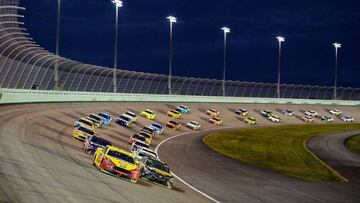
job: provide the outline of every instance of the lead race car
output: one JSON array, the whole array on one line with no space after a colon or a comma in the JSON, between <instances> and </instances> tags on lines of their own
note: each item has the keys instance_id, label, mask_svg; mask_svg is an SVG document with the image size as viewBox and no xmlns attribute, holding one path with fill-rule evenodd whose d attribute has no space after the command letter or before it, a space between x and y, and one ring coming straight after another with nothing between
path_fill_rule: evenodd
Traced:
<instances>
[{"instance_id":1,"label":"lead race car","mask_svg":"<svg viewBox=\"0 0 360 203\"><path fill-rule=\"evenodd\" d=\"M136 163L134 155L130 153L115 147L111 146L105 146L107 147L97 149L94 155L93 162L94 166L103 172L114 176L124 178L129 180L134 183L138 183L137 182L140 176L140 172L138 164Z\"/></svg>"}]
</instances>

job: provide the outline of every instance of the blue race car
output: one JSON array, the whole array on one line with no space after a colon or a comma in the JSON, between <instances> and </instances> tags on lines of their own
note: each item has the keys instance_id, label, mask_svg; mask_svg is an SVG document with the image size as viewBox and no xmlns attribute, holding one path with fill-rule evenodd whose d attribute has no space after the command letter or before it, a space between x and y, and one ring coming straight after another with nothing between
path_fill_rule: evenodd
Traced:
<instances>
[{"instance_id":1,"label":"blue race car","mask_svg":"<svg viewBox=\"0 0 360 203\"><path fill-rule=\"evenodd\" d=\"M155 130L157 134L162 134L164 130L164 126L162 126L162 125L157 123L153 123L150 127Z\"/></svg>"},{"instance_id":2,"label":"blue race car","mask_svg":"<svg viewBox=\"0 0 360 203\"><path fill-rule=\"evenodd\" d=\"M97 115L100 116L103 121L103 124L106 125L110 125L112 118L111 116L105 113L102 112Z\"/></svg>"},{"instance_id":3,"label":"blue race car","mask_svg":"<svg viewBox=\"0 0 360 203\"><path fill-rule=\"evenodd\" d=\"M190 113L190 108L186 106L182 105L181 105L177 107L176 110L181 113L183 114L187 114Z\"/></svg>"},{"instance_id":4,"label":"blue race car","mask_svg":"<svg viewBox=\"0 0 360 203\"><path fill-rule=\"evenodd\" d=\"M112 143L109 141L103 138L98 137L94 135L95 136L88 137L85 141L82 148L85 153L90 154L94 154L98 147L102 148L109 145L112 146Z\"/></svg>"}]
</instances>

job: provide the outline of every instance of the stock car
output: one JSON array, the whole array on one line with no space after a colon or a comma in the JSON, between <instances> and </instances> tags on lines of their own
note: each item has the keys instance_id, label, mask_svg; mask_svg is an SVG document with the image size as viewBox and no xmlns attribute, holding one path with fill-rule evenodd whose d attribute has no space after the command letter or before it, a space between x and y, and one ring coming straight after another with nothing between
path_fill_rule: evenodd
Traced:
<instances>
[{"instance_id":1,"label":"stock car","mask_svg":"<svg viewBox=\"0 0 360 203\"><path fill-rule=\"evenodd\" d=\"M162 162L151 157L145 156L140 160L140 164L139 164L141 172L141 178L161 184L171 189L174 181L174 178L169 169L168 165Z\"/></svg>"},{"instance_id":2,"label":"stock car","mask_svg":"<svg viewBox=\"0 0 360 203\"><path fill-rule=\"evenodd\" d=\"M74 127L78 127L83 125L93 130L94 130L94 127L93 122L88 119L84 118L80 118L79 120L75 121L74 126Z\"/></svg>"},{"instance_id":3,"label":"stock car","mask_svg":"<svg viewBox=\"0 0 360 203\"><path fill-rule=\"evenodd\" d=\"M140 131L138 134L141 136L145 137L145 142L149 144L152 142L152 135L147 132L143 131Z\"/></svg>"},{"instance_id":4,"label":"stock car","mask_svg":"<svg viewBox=\"0 0 360 203\"><path fill-rule=\"evenodd\" d=\"M151 120L154 120L156 116L155 112L148 109L145 110L140 113L140 116L144 117Z\"/></svg>"},{"instance_id":5,"label":"stock car","mask_svg":"<svg viewBox=\"0 0 360 203\"><path fill-rule=\"evenodd\" d=\"M94 135L87 138L84 143L82 148L85 153L90 154L94 154L98 147L99 148L104 148L106 146L112 146L112 143L110 141L103 138L98 137Z\"/></svg>"},{"instance_id":6,"label":"stock car","mask_svg":"<svg viewBox=\"0 0 360 203\"><path fill-rule=\"evenodd\" d=\"M322 116L320 119L325 122L332 122L335 120L331 117L327 116Z\"/></svg>"},{"instance_id":7,"label":"stock car","mask_svg":"<svg viewBox=\"0 0 360 203\"><path fill-rule=\"evenodd\" d=\"M118 117L115 122L121 126L127 127L131 127L132 123L132 120L131 119L127 117L122 115L123 116Z\"/></svg>"},{"instance_id":8,"label":"stock car","mask_svg":"<svg viewBox=\"0 0 360 203\"><path fill-rule=\"evenodd\" d=\"M134 152L140 149L147 148L145 149L149 149L149 145L145 142L137 140L138 141L136 141L132 144L130 148L131 152Z\"/></svg>"},{"instance_id":9,"label":"stock car","mask_svg":"<svg viewBox=\"0 0 360 203\"><path fill-rule=\"evenodd\" d=\"M153 128L149 126L147 126L143 127L140 131L140 132L144 132L150 134L152 136L156 135L157 133Z\"/></svg>"},{"instance_id":10,"label":"stock car","mask_svg":"<svg viewBox=\"0 0 360 203\"><path fill-rule=\"evenodd\" d=\"M251 117L246 117L244 120L244 122L251 125L255 125L256 123L257 122L255 118Z\"/></svg>"},{"instance_id":11,"label":"stock car","mask_svg":"<svg viewBox=\"0 0 360 203\"><path fill-rule=\"evenodd\" d=\"M130 111L128 111L122 115L129 118L130 118L132 123L136 123L138 118L137 118L136 114Z\"/></svg>"},{"instance_id":12,"label":"stock car","mask_svg":"<svg viewBox=\"0 0 360 203\"><path fill-rule=\"evenodd\" d=\"M329 113L336 116L340 116L342 113L343 112L337 109L333 109L329 111Z\"/></svg>"},{"instance_id":13,"label":"stock car","mask_svg":"<svg viewBox=\"0 0 360 203\"><path fill-rule=\"evenodd\" d=\"M273 122L278 122L279 123L281 119L279 118L281 117L274 115L272 115L268 117L268 121L269 120Z\"/></svg>"},{"instance_id":14,"label":"stock car","mask_svg":"<svg viewBox=\"0 0 360 203\"><path fill-rule=\"evenodd\" d=\"M216 117L219 116L220 112L218 110L212 109L210 109L206 111L206 114L212 116L212 117Z\"/></svg>"},{"instance_id":15,"label":"stock car","mask_svg":"<svg viewBox=\"0 0 360 203\"><path fill-rule=\"evenodd\" d=\"M201 125L201 124L195 121L190 121L192 122L188 122L186 125L186 127L190 128L188 129L196 130L200 129Z\"/></svg>"},{"instance_id":16,"label":"stock car","mask_svg":"<svg viewBox=\"0 0 360 203\"><path fill-rule=\"evenodd\" d=\"M164 130L164 126L158 123L154 123L150 126L148 127L152 128L155 132L156 131L157 134L162 134Z\"/></svg>"},{"instance_id":17,"label":"stock car","mask_svg":"<svg viewBox=\"0 0 360 203\"><path fill-rule=\"evenodd\" d=\"M283 114L286 116L294 116L295 115L294 111L290 110L286 109L288 110L283 110L282 113Z\"/></svg>"},{"instance_id":18,"label":"stock car","mask_svg":"<svg viewBox=\"0 0 360 203\"><path fill-rule=\"evenodd\" d=\"M180 128L181 126L179 125L181 124L175 121L170 121L166 123L166 126L171 129L176 130Z\"/></svg>"},{"instance_id":19,"label":"stock car","mask_svg":"<svg viewBox=\"0 0 360 203\"><path fill-rule=\"evenodd\" d=\"M84 142L88 137L95 135L95 132L91 129L85 126L77 126L79 127L75 127L73 131L73 138L80 141Z\"/></svg>"},{"instance_id":20,"label":"stock car","mask_svg":"<svg viewBox=\"0 0 360 203\"><path fill-rule=\"evenodd\" d=\"M309 123L315 122L314 121L313 117L305 115L306 116L304 116L301 118L304 122Z\"/></svg>"},{"instance_id":21,"label":"stock car","mask_svg":"<svg viewBox=\"0 0 360 203\"><path fill-rule=\"evenodd\" d=\"M265 117L269 117L272 116L272 112L268 110L262 110L260 114Z\"/></svg>"},{"instance_id":22,"label":"stock car","mask_svg":"<svg viewBox=\"0 0 360 203\"><path fill-rule=\"evenodd\" d=\"M245 109L241 109L243 108L239 109L234 113L241 116L247 116L249 112Z\"/></svg>"},{"instance_id":23,"label":"stock car","mask_svg":"<svg viewBox=\"0 0 360 203\"><path fill-rule=\"evenodd\" d=\"M221 125L222 123L222 119L218 117L214 117L212 118L208 121L214 125Z\"/></svg>"},{"instance_id":24,"label":"stock car","mask_svg":"<svg viewBox=\"0 0 360 203\"><path fill-rule=\"evenodd\" d=\"M339 119L343 120L345 122L353 122L354 120L354 118L350 116L344 116Z\"/></svg>"},{"instance_id":25,"label":"stock car","mask_svg":"<svg viewBox=\"0 0 360 203\"><path fill-rule=\"evenodd\" d=\"M180 119L182 116L182 114L176 110L171 110L167 112L167 115L174 119Z\"/></svg>"},{"instance_id":26,"label":"stock car","mask_svg":"<svg viewBox=\"0 0 360 203\"><path fill-rule=\"evenodd\" d=\"M305 112L306 117L307 116L315 117L319 114L317 112L312 110L309 110Z\"/></svg>"},{"instance_id":27,"label":"stock car","mask_svg":"<svg viewBox=\"0 0 360 203\"><path fill-rule=\"evenodd\" d=\"M177 107L176 110L181 113L183 114L187 114L190 113L190 108L186 106L182 105L181 105Z\"/></svg>"},{"instance_id":28,"label":"stock car","mask_svg":"<svg viewBox=\"0 0 360 203\"><path fill-rule=\"evenodd\" d=\"M129 180L134 183L137 182L141 174L138 164L136 162L134 155L130 153L115 147L111 146L105 146L107 147L97 149L94 155L93 163L95 167L104 172L118 177L125 178Z\"/></svg>"},{"instance_id":29,"label":"stock car","mask_svg":"<svg viewBox=\"0 0 360 203\"><path fill-rule=\"evenodd\" d=\"M158 155L153 150L145 148L142 148L138 150L133 152L134 155L137 160L141 160L142 158L146 156L151 157L155 159L158 159Z\"/></svg>"},{"instance_id":30,"label":"stock car","mask_svg":"<svg viewBox=\"0 0 360 203\"><path fill-rule=\"evenodd\" d=\"M97 127L101 127L102 123L102 118L99 116L95 114L91 114L86 118L91 121L92 121L96 128Z\"/></svg>"},{"instance_id":31,"label":"stock car","mask_svg":"<svg viewBox=\"0 0 360 203\"><path fill-rule=\"evenodd\" d=\"M134 142L139 141L145 142L149 144L150 143L146 142L146 138L144 136L137 134L135 134L131 136L128 141L128 142L131 146Z\"/></svg>"},{"instance_id":32,"label":"stock car","mask_svg":"<svg viewBox=\"0 0 360 203\"><path fill-rule=\"evenodd\" d=\"M112 118L111 116L103 112L101 112L97 115L101 117L99 118L101 118L104 125L110 125Z\"/></svg>"}]
</instances>

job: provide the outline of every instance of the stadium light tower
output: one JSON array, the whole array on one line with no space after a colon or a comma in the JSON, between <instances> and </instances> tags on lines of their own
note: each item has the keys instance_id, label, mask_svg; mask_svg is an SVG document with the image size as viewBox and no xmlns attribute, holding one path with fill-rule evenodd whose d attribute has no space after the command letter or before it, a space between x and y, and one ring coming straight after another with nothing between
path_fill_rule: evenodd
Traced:
<instances>
[{"instance_id":1,"label":"stadium light tower","mask_svg":"<svg viewBox=\"0 0 360 203\"><path fill-rule=\"evenodd\" d=\"M115 37L114 60L113 77L113 81L114 93L118 92L117 91L117 83L116 79L117 75L116 74L117 66L118 60L117 62L118 56L118 9L123 6L123 2L120 0L112 0L112 3L114 3L116 8L116 24L115 29L116 29L115 33Z\"/></svg>"},{"instance_id":2,"label":"stadium light tower","mask_svg":"<svg viewBox=\"0 0 360 203\"><path fill-rule=\"evenodd\" d=\"M222 27L221 29L223 30L224 34L224 54L223 71L223 80L222 89L223 95L225 98L226 94L226 90L225 86L226 80L226 67L227 51L227 34L231 32L230 28L226 27Z\"/></svg>"},{"instance_id":3,"label":"stadium light tower","mask_svg":"<svg viewBox=\"0 0 360 203\"><path fill-rule=\"evenodd\" d=\"M285 38L281 36L276 37L277 41L278 39L279 47L279 51L278 68L278 76L277 91L277 95L279 99L281 97L280 90L281 74L281 64L282 48L282 43L285 42Z\"/></svg>"},{"instance_id":4,"label":"stadium light tower","mask_svg":"<svg viewBox=\"0 0 360 203\"><path fill-rule=\"evenodd\" d=\"M177 22L177 18L173 16L168 16L167 19L169 20L170 26L170 33L169 50L169 72L168 85L169 93L171 96L172 92L172 60L173 44L172 40L173 36L173 24Z\"/></svg>"},{"instance_id":5,"label":"stadium light tower","mask_svg":"<svg viewBox=\"0 0 360 203\"><path fill-rule=\"evenodd\" d=\"M58 0L57 15L57 23L56 40L56 53L57 57L59 55L60 37L60 23L61 23L60 19L61 15L61 0ZM54 73L54 82L55 84L54 89L57 90L59 89L59 82L58 65L58 61L55 62Z\"/></svg>"},{"instance_id":6,"label":"stadium light tower","mask_svg":"<svg viewBox=\"0 0 360 203\"><path fill-rule=\"evenodd\" d=\"M333 43L333 45L335 48L335 77L334 92L334 98L336 101L337 97L337 85L338 69L338 49L342 47L343 46L339 43Z\"/></svg>"}]
</instances>

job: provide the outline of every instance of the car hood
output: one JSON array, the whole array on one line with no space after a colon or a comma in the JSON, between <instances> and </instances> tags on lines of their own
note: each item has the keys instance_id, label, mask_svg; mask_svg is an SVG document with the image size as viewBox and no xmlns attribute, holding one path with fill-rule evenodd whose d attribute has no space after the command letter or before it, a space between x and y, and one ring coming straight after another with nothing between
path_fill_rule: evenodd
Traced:
<instances>
[{"instance_id":1,"label":"car hood","mask_svg":"<svg viewBox=\"0 0 360 203\"><path fill-rule=\"evenodd\" d=\"M126 161L115 158L108 156L106 157L109 158L115 165L116 166L120 168L127 169L125 170L131 171L137 169L137 165L127 162Z\"/></svg>"},{"instance_id":2,"label":"car hood","mask_svg":"<svg viewBox=\"0 0 360 203\"><path fill-rule=\"evenodd\" d=\"M149 167L149 169L156 172L156 173L164 176L173 177L172 174L166 172L162 170L157 169L152 167Z\"/></svg>"}]
</instances>

